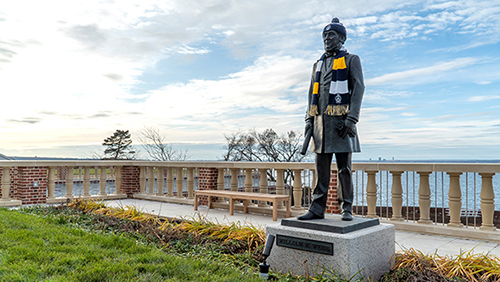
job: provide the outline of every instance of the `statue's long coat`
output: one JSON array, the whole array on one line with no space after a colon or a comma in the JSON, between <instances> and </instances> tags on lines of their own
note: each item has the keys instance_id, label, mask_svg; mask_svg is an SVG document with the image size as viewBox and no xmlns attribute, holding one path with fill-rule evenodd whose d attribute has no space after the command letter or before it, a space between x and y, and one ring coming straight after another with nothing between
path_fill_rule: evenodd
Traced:
<instances>
[{"instance_id":1,"label":"statue's long coat","mask_svg":"<svg viewBox=\"0 0 500 282\"><path fill-rule=\"evenodd\" d=\"M317 62L314 64L308 96L308 106L306 116L306 120L313 119L313 145L312 150L316 153L331 153L354 152L361 152L357 131L354 137L348 136L342 139L339 135L338 124L347 116L331 116L324 113L328 105L329 93L332 71L333 56L325 59L322 67L319 85L318 109L320 114L316 116L310 116L308 112L310 108L312 99L312 93ZM361 64L359 57L353 54L347 54L345 58L348 74L348 86L350 97L350 112L346 115L358 121L364 90L364 82Z\"/></svg>"}]
</instances>

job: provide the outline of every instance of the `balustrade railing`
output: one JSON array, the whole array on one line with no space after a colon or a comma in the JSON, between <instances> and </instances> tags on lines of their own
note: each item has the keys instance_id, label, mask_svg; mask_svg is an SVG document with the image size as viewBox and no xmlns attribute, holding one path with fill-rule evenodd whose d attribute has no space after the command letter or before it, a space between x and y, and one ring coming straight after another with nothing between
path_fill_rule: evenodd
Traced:
<instances>
[{"instance_id":1,"label":"balustrade railing","mask_svg":"<svg viewBox=\"0 0 500 282\"><path fill-rule=\"evenodd\" d=\"M98 199L109 199L130 197L183 204L192 204L194 191L198 189L212 189L266 193L287 194L292 196L294 216L301 213L309 206L315 181L314 163L221 162L164 162L142 161L0 161L2 178L0 207L31 203L58 203L76 197ZM498 195L500 191L500 164L386 163L368 163L358 162L353 164L354 200L354 212L358 215L369 217L378 217L394 224L400 229L454 235L472 230L481 235L494 240L500 240L496 228L499 224L500 203ZM250 212L270 211L269 202L255 202ZM213 205L223 208L228 205L223 198ZM278 203L282 209L284 204Z\"/></svg>"}]
</instances>

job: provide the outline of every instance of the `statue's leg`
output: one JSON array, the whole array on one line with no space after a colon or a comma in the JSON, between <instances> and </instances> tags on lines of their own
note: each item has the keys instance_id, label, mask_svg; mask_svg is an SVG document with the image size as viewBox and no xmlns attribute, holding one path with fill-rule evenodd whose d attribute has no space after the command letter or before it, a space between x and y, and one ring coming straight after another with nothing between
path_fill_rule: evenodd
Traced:
<instances>
[{"instance_id":1,"label":"statue's leg","mask_svg":"<svg viewBox=\"0 0 500 282\"><path fill-rule=\"evenodd\" d=\"M328 153L326 154L316 154L316 164L317 182L315 188L313 192L313 200L309 209L309 211L319 216L324 216L327 201L329 184L330 182L331 164L333 156L333 153Z\"/></svg>"},{"instance_id":2,"label":"statue's leg","mask_svg":"<svg viewBox=\"0 0 500 282\"><path fill-rule=\"evenodd\" d=\"M343 212L348 212L352 213L353 191L352 177L351 168L351 161L352 153L337 153L335 154L338 172L338 187L337 191L339 206Z\"/></svg>"}]
</instances>

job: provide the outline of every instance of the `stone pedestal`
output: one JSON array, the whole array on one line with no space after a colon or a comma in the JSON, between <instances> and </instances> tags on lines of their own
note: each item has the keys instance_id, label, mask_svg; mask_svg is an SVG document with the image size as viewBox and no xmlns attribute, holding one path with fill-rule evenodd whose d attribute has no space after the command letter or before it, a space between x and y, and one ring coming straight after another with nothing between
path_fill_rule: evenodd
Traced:
<instances>
[{"instance_id":1,"label":"stone pedestal","mask_svg":"<svg viewBox=\"0 0 500 282\"><path fill-rule=\"evenodd\" d=\"M266 236L272 235L276 236L273 247L267 261L274 271L296 275L308 275L313 276L324 271L328 272L335 271L347 278L371 277L377 279L390 270L391 258L395 252L395 227L390 224L379 224L378 219L372 219L356 217L350 222L342 221L340 215L328 215L323 219L319 220L299 221L295 219L289 219L283 220L281 225L268 225L266 229Z\"/></svg>"}]
</instances>

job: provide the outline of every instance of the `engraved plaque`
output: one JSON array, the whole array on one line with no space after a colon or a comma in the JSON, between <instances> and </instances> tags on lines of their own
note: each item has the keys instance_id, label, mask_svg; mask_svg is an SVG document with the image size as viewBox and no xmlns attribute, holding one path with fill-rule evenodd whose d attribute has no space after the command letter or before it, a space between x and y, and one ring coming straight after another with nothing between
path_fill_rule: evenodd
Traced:
<instances>
[{"instance_id":1,"label":"engraved plaque","mask_svg":"<svg viewBox=\"0 0 500 282\"><path fill-rule=\"evenodd\" d=\"M333 250L333 243L312 240L277 234L276 244L278 246L296 249L306 251L324 254L327 255L333 255L334 251Z\"/></svg>"}]
</instances>

